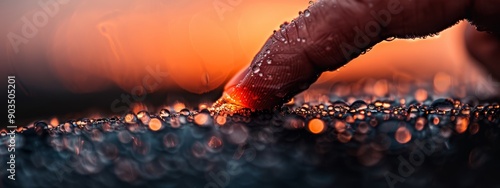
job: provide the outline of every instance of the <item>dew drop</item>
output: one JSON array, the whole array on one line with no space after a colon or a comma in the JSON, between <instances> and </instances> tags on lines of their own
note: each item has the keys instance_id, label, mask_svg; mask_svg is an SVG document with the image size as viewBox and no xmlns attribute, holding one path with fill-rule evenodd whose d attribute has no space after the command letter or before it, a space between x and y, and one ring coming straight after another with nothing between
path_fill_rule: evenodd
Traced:
<instances>
[{"instance_id":1,"label":"dew drop","mask_svg":"<svg viewBox=\"0 0 500 188\"><path fill-rule=\"evenodd\" d=\"M259 66L255 66L252 68L254 74L255 73L259 73L260 69L260 67Z\"/></svg>"},{"instance_id":2,"label":"dew drop","mask_svg":"<svg viewBox=\"0 0 500 188\"><path fill-rule=\"evenodd\" d=\"M307 8L304 12L304 16L307 17L309 17L311 13L310 12Z\"/></svg>"},{"instance_id":3,"label":"dew drop","mask_svg":"<svg viewBox=\"0 0 500 188\"><path fill-rule=\"evenodd\" d=\"M271 64L272 62L272 60L270 59L268 59L266 60L267 64Z\"/></svg>"}]
</instances>

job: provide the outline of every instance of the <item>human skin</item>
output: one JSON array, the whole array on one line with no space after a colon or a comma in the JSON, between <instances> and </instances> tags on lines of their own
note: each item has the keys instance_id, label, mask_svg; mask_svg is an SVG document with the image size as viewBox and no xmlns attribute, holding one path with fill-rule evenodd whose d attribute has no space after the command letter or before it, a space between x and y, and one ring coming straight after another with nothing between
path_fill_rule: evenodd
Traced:
<instances>
[{"instance_id":1,"label":"human skin","mask_svg":"<svg viewBox=\"0 0 500 188\"><path fill-rule=\"evenodd\" d=\"M295 95L307 89L323 72L338 69L360 54L383 40L394 38L411 38L427 36L445 29L465 19L471 22L478 30L496 34L500 33L500 5L500 0L321 0L312 5L289 24L285 24L282 28L269 37L248 68L241 71L226 85L224 94L221 99L216 105L230 103L245 107L256 109L268 109L287 101ZM498 46L488 40L477 40L477 38L484 38L491 34L480 33L470 30L466 36L467 48L474 58L480 61L486 61L485 65L493 72L498 72L500 67L493 56L498 50ZM478 49L473 46L482 46L490 44L482 49Z\"/></svg>"}]
</instances>

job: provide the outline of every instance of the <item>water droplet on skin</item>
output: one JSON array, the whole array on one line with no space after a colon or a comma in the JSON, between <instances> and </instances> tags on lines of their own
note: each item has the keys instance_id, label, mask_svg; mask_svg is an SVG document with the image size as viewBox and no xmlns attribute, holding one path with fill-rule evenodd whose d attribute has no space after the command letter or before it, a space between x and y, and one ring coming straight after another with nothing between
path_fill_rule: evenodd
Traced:
<instances>
[{"instance_id":1,"label":"water droplet on skin","mask_svg":"<svg viewBox=\"0 0 500 188\"><path fill-rule=\"evenodd\" d=\"M270 54L271 52L270 48L269 50L268 48L266 51L266 54Z\"/></svg>"},{"instance_id":2,"label":"water droplet on skin","mask_svg":"<svg viewBox=\"0 0 500 188\"><path fill-rule=\"evenodd\" d=\"M260 71L260 67L259 66L255 66L252 68L253 72L254 73L258 73Z\"/></svg>"},{"instance_id":3,"label":"water droplet on skin","mask_svg":"<svg viewBox=\"0 0 500 188\"><path fill-rule=\"evenodd\" d=\"M266 60L267 64L271 64L272 62L272 60L270 59L268 59Z\"/></svg>"},{"instance_id":4,"label":"water droplet on skin","mask_svg":"<svg viewBox=\"0 0 500 188\"><path fill-rule=\"evenodd\" d=\"M307 8L304 12L304 16L307 17L309 17L311 13L310 12Z\"/></svg>"},{"instance_id":5,"label":"water droplet on skin","mask_svg":"<svg viewBox=\"0 0 500 188\"><path fill-rule=\"evenodd\" d=\"M388 41L392 41L396 39L396 37L390 37L384 40Z\"/></svg>"},{"instance_id":6,"label":"water droplet on skin","mask_svg":"<svg viewBox=\"0 0 500 188\"><path fill-rule=\"evenodd\" d=\"M261 77L264 75L261 73L258 74L260 78Z\"/></svg>"},{"instance_id":7,"label":"water droplet on skin","mask_svg":"<svg viewBox=\"0 0 500 188\"><path fill-rule=\"evenodd\" d=\"M305 41L307 40L303 38L301 41L303 43L307 42Z\"/></svg>"}]
</instances>

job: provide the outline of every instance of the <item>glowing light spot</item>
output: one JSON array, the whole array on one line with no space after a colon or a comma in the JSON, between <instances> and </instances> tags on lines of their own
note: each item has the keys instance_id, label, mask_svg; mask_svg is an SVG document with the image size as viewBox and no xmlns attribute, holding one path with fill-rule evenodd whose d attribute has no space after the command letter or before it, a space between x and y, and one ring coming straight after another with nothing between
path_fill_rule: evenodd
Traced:
<instances>
[{"instance_id":1,"label":"glowing light spot","mask_svg":"<svg viewBox=\"0 0 500 188\"><path fill-rule=\"evenodd\" d=\"M181 110L186 108L185 104L178 102L176 102L173 106L174 111L177 112L181 111Z\"/></svg>"},{"instance_id":2,"label":"glowing light spot","mask_svg":"<svg viewBox=\"0 0 500 188\"><path fill-rule=\"evenodd\" d=\"M320 119L311 119L313 120L309 121L308 128L310 132L314 134L318 134L322 133L325 129L325 123Z\"/></svg>"},{"instance_id":3,"label":"glowing light spot","mask_svg":"<svg viewBox=\"0 0 500 188\"><path fill-rule=\"evenodd\" d=\"M410 141L412 137L411 133L410 132L405 126L402 126L398 128L395 134L395 138L399 143L404 144Z\"/></svg>"},{"instance_id":4,"label":"glowing light spot","mask_svg":"<svg viewBox=\"0 0 500 188\"><path fill-rule=\"evenodd\" d=\"M373 87L373 91L376 96L382 97L386 95L388 91L388 84L386 80L382 79L383 80L378 80Z\"/></svg>"},{"instance_id":5,"label":"glowing light spot","mask_svg":"<svg viewBox=\"0 0 500 188\"><path fill-rule=\"evenodd\" d=\"M124 119L125 123L132 124L136 123L136 118L134 114L130 113L129 113L127 114L126 114Z\"/></svg>"},{"instance_id":6,"label":"glowing light spot","mask_svg":"<svg viewBox=\"0 0 500 188\"><path fill-rule=\"evenodd\" d=\"M425 101L428 97L427 91L423 89L418 89L415 93L415 99L420 102L421 102Z\"/></svg>"},{"instance_id":7,"label":"glowing light spot","mask_svg":"<svg viewBox=\"0 0 500 188\"><path fill-rule=\"evenodd\" d=\"M226 117L222 116L217 116L216 119L216 123L219 125L223 126L226 122L226 120L227 122Z\"/></svg>"},{"instance_id":8,"label":"glowing light spot","mask_svg":"<svg viewBox=\"0 0 500 188\"><path fill-rule=\"evenodd\" d=\"M438 93L442 93L448 91L451 85L451 79L450 75L447 74L442 72L438 72L434 77L434 88L437 94Z\"/></svg>"},{"instance_id":9,"label":"glowing light spot","mask_svg":"<svg viewBox=\"0 0 500 188\"><path fill-rule=\"evenodd\" d=\"M469 119L464 117L457 117L456 122L455 130L459 133L463 133L467 130L469 122Z\"/></svg>"},{"instance_id":10,"label":"glowing light spot","mask_svg":"<svg viewBox=\"0 0 500 188\"><path fill-rule=\"evenodd\" d=\"M152 118L149 122L149 129L153 131L157 131L161 129L162 127L162 123L159 119L155 118Z\"/></svg>"},{"instance_id":11,"label":"glowing light spot","mask_svg":"<svg viewBox=\"0 0 500 188\"><path fill-rule=\"evenodd\" d=\"M434 125L438 125L440 121L441 120L437 117L434 117L433 119L433 123Z\"/></svg>"},{"instance_id":12,"label":"glowing light spot","mask_svg":"<svg viewBox=\"0 0 500 188\"><path fill-rule=\"evenodd\" d=\"M208 114L204 113L199 113L201 114L197 114L194 118L194 122L198 125L201 126L205 126L209 124L209 122L210 116Z\"/></svg>"},{"instance_id":13,"label":"glowing light spot","mask_svg":"<svg viewBox=\"0 0 500 188\"><path fill-rule=\"evenodd\" d=\"M426 119L422 117L420 117L416 120L415 124L415 128L418 132L419 131L423 130L426 123Z\"/></svg>"},{"instance_id":14,"label":"glowing light spot","mask_svg":"<svg viewBox=\"0 0 500 188\"><path fill-rule=\"evenodd\" d=\"M58 126L59 124L59 122L57 118L55 117L50 120L50 125L54 126Z\"/></svg>"}]
</instances>

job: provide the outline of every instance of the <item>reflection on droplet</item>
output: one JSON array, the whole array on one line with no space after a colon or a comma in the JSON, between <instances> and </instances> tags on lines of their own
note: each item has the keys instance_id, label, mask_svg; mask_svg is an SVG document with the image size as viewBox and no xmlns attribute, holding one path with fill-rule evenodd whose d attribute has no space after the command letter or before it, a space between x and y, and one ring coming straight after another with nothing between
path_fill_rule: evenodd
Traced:
<instances>
[{"instance_id":1,"label":"reflection on droplet","mask_svg":"<svg viewBox=\"0 0 500 188\"><path fill-rule=\"evenodd\" d=\"M412 137L412 136L409 130L404 126L400 126L396 131L395 136L396 141L397 141L402 144L404 144L410 141Z\"/></svg>"},{"instance_id":2,"label":"reflection on droplet","mask_svg":"<svg viewBox=\"0 0 500 188\"><path fill-rule=\"evenodd\" d=\"M136 118L135 114L131 113L127 113L124 117L124 122L128 124L135 124L136 122Z\"/></svg>"},{"instance_id":3,"label":"reflection on droplet","mask_svg":"<svg viewBox=\"0 0 500 188\"><path fill-rule=\"evenodd\" d=\"M315 118L315 119L310 120L308 124L308 128L310 132L314 134L318 134L322 133L325 129L325 123L320 119Z\"/></svg>"},{"instance_id":4,"label":"reflection on droplet","mask_svg":"<svg viewBox=\"0 0 500 188\"><path fill-rule=\"evenodd\" d=\"M159 113L159 117L163 120L166 121L166 119L170 117L170 115L171 115L169 110L167 109L161 109Z\"/></svg>"},{"instance_id":5,"label":"reflection on droplet","mask_svg":"<svg viewBox=\"0 0 500 188\"><path fill-rule=\"evenodd\" d=\"M260 67L256 65L255 66L254 65L252 69L253 73L258 73L260 71Z\"/></svg>"},{"instance_id":6,"label":"reflection on droplet","mask_svg":"<svg viewBox=\"0 0 500 188\"><path fill-rule=\"evenodd\" d=\"M311 13L307 8L304 12L304 16L307 17L309 17Z\"/></svg>"},{"instance_id":7,"label":"reflection on droplet","mask_svg":"<svg viewBox=\"0 0 500 188\"><path fill-rule=\"evenodd\" d=\"M179 113L181 115L185 116L189 116L190 114L190 113L189 109L183 108L185 109L180 110Z\"/></svg>"}]
</instances>

